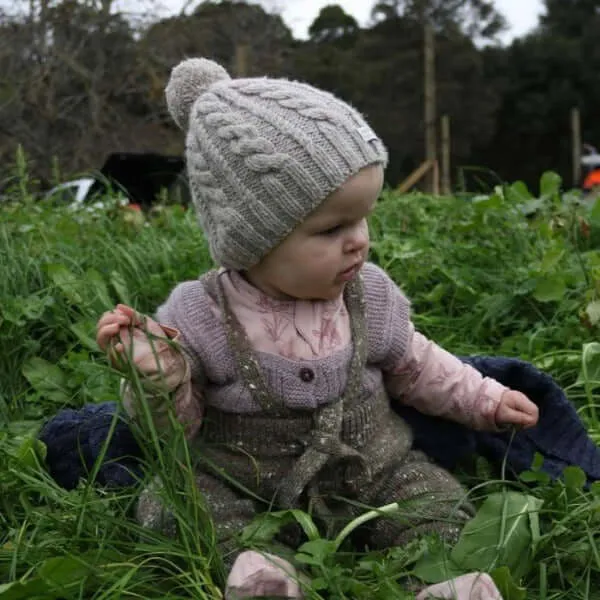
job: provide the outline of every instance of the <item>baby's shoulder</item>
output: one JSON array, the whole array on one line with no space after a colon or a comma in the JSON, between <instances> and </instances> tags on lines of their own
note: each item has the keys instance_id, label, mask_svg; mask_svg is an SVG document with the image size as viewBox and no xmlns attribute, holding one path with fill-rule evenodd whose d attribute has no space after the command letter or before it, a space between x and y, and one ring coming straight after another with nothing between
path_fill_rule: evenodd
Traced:
<instances>
[{"instance_id":1,"label":"baby's shoulder","mask_svg":"<svg viewBox=\"0 0 600 600\"><path fill-rule=\"evenodd\" d=\"M216 275L216 271L209 271L199 276L197 279L184 281L177 284L170 293L165 303L174 304L182 304L202 302L211 302L215 300L212 288L214 279Z\"/></svg>"},{"instance_id":2,"label":"baby's shoulder","mask_svg":"<svg viewBox=\"0 0 600 600\"><path fill-rule=\"evenodd\" d=\"M382 284L387 285L390 279L386 272L380 267L374 263L370 262L366 262L363 266L361 272L361 273L365 287L370 284Z\"/></svg>"},{"instance_id":3,"label":"baby's shoulder","mask_svg":"<svg viewBox=\"0 0 600 600\"><path fill-rule=\"evenodd\" d=\"M405 295L399 287L383 269L374 263L366 262L361 271L365 298L367 309L369 305L382 306L388 306L392 303L397 302L408 305L409 301Z\"/></svg>"},{"instance_id":4,"label":"baby's shoulder","mask_svg":"<svg viewBox=\"0 0 600 600\"><path fill-rule=\"evenodd\" d=\"M398 343L406 344L407 336L410 330L410 302L396 284L385 271L378 266L371 263L366 263L362 270L369 357L371 362L378 363L385 361Z\"/></svg>"},{"instance_id":5,"label":"baby's shoulder","mask_svg":"<svg viewBox=\"0 0 600 600\"><path fill-rule=\"evenodd\" d=\"M172 290L167 298L157 311L157 317L162 322L169 321L178 323L178 327L181 327L190 320L194 322L204 322L213 318L215 313L216 301L211 285L215 272L211 271L202 275L198 279L181 282Z\"/></svg>"}]
</instances>

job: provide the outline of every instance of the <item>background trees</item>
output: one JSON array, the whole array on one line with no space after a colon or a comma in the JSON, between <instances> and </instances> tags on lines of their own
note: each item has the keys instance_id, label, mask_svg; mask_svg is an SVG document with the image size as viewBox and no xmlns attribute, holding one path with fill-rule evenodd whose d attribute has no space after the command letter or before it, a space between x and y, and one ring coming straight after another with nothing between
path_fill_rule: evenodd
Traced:
<instances>
[{"instance_id":1,"label":"background trees","mask_svg":"<svg viewBox=\"0 0 600 600\"><path fill-rule=\"evenodd\" d=\"M170 68L185 57L203 55L220 61L234 74L284 76L304 80L341 95L366 114L391 150L388 181L395 185L424 159L423 87L423 27L426 22L436 30L438 114L449 114L452 122L452 156L454 166L473 165L489 168L508 181L521 178L534 185L542 171L553 168L569 180L571 171L569 115L573 105L582 109L585 142L600 145L600 122L594 119L600 101L600 50L600 0L548 0L537 31L502 48L493 40L506 24L491 0L381 0L374 4L372 23L364 29L337 4L324 7L311 25L308 40L296 40L282 19L259 6L231 0L200 2L190 14L139 22L115 11L110 0L30 1L21 13L0 13L0 172L11 164L17 144L24 145L36 176L49 178L55 159L66 174L99 165L110 151L149 151L181 153L183 140L167 116L163 92Z\"/></svg>"}]
</instances>

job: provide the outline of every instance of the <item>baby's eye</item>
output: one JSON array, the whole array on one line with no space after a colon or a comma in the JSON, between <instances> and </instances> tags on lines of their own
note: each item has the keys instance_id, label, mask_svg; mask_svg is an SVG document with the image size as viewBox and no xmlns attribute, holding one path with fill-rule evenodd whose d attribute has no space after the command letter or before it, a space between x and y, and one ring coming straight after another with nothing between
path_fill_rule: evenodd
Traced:
<instances>
[{"instance_id":1,"label":"baby's eye","mask_svg":"<svg viewBox=\"0 0 600 600\"><path fill-rule=\"evenodd\" d=\"M342 226L340 225L336 225L331 227L330 227L320 232L320 235L333 235L337 233L341 230Z\"/></svg>"}]
</instances>

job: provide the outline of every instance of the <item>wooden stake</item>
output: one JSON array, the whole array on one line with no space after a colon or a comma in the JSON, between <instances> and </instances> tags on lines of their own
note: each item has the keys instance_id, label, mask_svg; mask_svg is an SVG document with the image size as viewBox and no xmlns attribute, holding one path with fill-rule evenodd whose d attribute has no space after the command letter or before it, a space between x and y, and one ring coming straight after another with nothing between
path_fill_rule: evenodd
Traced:
<instances>
[{"instance_id":1,"label":"wooden stake","mask_svg":"<svg viewBox=\"0 0 600 600\"><path fill-rule=\"evenodd\" d=\"M434 163L437 159L436 128L436 88L435 65L435 39L432 25L426 23L424 27L424 113L425 135L425 159ZM436 187L435 176L435 171L430 171L426 178L426 191L430 193L434 193Z\"/></svg>"},{"instance_id":2,"label":"wooden stake","mask_svg":"<svg viewBox=\"0 0 600 600\"><path fill-rule=\"evenodd\" d=\"M432 193L435 197L440 195L440 174L439 161L435 160L433 163L433 186Z\"/></svg>"},{"instance_id":3,"label":"wooden stake","mask_svg":"<svg viewBox=\"0 0 600 600\"><path fill-rule=\"evenodd\" d=\"M402 194L406 193L424 177L427 173L431 171L434 167L433 163L429 161L425 161L406 178L396 189L397 193Z\"/></svg>"},{"instance_id":4,"label":"wooden stake","mask_svg":"<svg viewBox=\"0 0 600 600\"><path fill-rule=\"evenodd\" d=\"M581 184L581 171L582 167L581 164L582 150L581 127L581 118L579 108L574 107L571 112L572 147L573 175L573 185L578 188Z\"/></svg>"},{"instance_id":5,"label":"wooden stake","mask_svg":"<svg viewBox=\"0 0 600 600\"><path fill-rule=\"evenodd\" d=\"M450 119L448 115L444 115L441 120L441 141L442 147L441 151L442 157L442 164L441 187L443 195L451 195L451 149L450 126Z\"/></svg>"}]
</instances>

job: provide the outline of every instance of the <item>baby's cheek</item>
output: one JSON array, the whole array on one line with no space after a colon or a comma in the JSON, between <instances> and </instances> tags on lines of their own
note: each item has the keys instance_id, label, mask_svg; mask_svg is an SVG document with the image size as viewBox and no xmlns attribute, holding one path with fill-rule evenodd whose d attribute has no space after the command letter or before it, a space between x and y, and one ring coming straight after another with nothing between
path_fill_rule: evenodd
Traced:
<instances>
[{"instance_id":1,"label":"baby's cheek","mask_svg":"<svg viewBox=\"0 0 600 600\"><path fill-rule=\"evenodd\" d=\"M326 238L315 239L306 250L308 250L303 258L312 262L321 262L335 250L332 249L336 248L336 244L335 240Z\"/></svg>"},{"instance_id":2,"label":"baby's cheek","mask_svg":"<svg viewBox=\"0 0 600 600\"><path fill-rule=\"evenodd\" d=\"M370 239L370 235L368 223L366 220L364 222L363 229L367 245L369 243Z\"/></svg>"}]
</instances>

